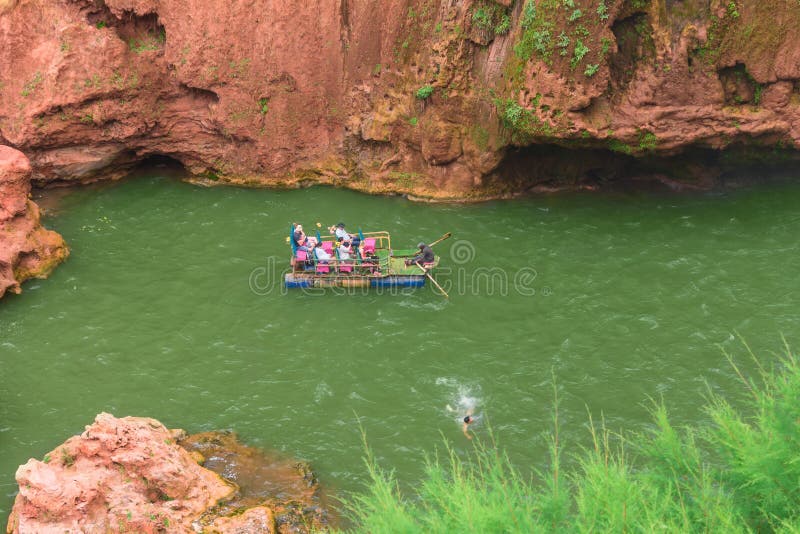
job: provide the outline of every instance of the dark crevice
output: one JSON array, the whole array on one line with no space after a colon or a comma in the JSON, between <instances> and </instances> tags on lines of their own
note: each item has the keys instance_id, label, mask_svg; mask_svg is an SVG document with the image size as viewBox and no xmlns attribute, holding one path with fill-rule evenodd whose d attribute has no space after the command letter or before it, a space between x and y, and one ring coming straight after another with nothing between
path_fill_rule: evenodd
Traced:
<instances>
[{"instance_id":1,"label":"dark crevice","mask_svg":"<svg viewBox=\"0 0 800 534\"><path fill-rule=\"evenodd\" d=\"M164 27L159 21L157 12L140 15L131 10L123 11L122 15L118 17L110 10L103 0L78 0L76 3L84 14L88 23L99 30L112 29L122 41L126 43L133 52L139 53L152 50L154 51L163 50L166 42L166 31Z\"/></svg>"},{"instance_id":2,"label":"dark crevice","mask_svg":"<svg viewBox=\"0 0 800 534\"><path fill-rule=\"evenodd\" d=\"M160 24L156 13L144 15L138 15L130 11L125 11L114 28L117 34L122 40L128 44L130 49L135 52L141 52L151 50L163 50L166 42L166 31L163 25Z\"/></svg>"},{"instance_id":3,"label":"dark crevice","mask_svg":"<svg viewBox=\"0 0 800 534\"><path fill-rule=\"evenodd\" d=\"M718 70L718 75L723 87L725 98L726 105L740 105L748 103L756 103L757 85L747 70L745 65L738 62L735 66L723 68Z\"/></svg>"},{"instance_id":4,"label":"dark crevice","mask_svg":"<svg viewBox=\"0 0 800 534\"><path fill-rule=\"evenodd\" d=\"M625 18L615 21L611 28L617 42L617 52L611 55L609 59L610 73L610 87L612 94L622 94L630 83L634 76L638 62L649 55L654 51L652 36L652 29L645 13L635 13Z\"/></svg>"},{"instance_id":5,"label":"dark crevice","mask_svg":"<svg viewBox=\"0 0 800 534\"><path fill-rule=\"evenodd\" d=\"M159 169L169 171L170 174L186 174L187 170L183 163L178 159L168 154L160 153L154 153L146 156L138 162L134 168L137 171L147 169Z\"/></svg>"},{"instance_id":6,"label":"dark crevice","mask_svg":"<svg viewBox=\"0 0 800 534\"><path fill-rule=\"evenodd\" d=\"M179 87L188 94L195 100L202 104L210 105L219 103L220 98L216 92L206 89L190 86L182 82Z\"/></svg>"}]
</instances>

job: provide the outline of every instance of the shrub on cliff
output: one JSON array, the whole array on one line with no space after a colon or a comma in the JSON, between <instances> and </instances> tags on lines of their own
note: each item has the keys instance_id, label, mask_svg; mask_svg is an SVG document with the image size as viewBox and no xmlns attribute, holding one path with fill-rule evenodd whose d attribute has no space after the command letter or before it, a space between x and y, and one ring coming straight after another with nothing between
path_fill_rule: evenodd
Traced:
<instances>
[{"instance_id":1,"label":"shrub on cliff","mask_svg":"<svg viewBox=\"0 0 800 534\"><path fill-rule=\"evenodd\" d=\"M800 524L800 364L788 350L778 370L765 370L759 362L760 379L746 379L731 360L749 396L741 412L720 396L711 394L705 408L711 423L701 428L675 429L663 404L653 404L653 425L651 431L624 439L590 422L591 446L575 456L575 467L567 474L562 469L556 403L549 469L529 483L502 452L479 443L465 459L458 456L449 446L441 456L427 460L426 475L413 496L405 496L399 489L393 472L382 471L368 449L366 462L371 483L364 493L352 497L346 504L358 532L637 532L799 532Z\"/></svg>"},{"instance_id":2,"label":"shrub on cliff","mask_svg":"<svg viewBox=\"0 0 800 534\"><path fill-rule=\"evenodd\" d=\"M415 94L416 98L421 99L419 100L424 100L430 97L434 93L434 88L430 85L424 85L417 90Z\"/></svg>"}]
</instances>

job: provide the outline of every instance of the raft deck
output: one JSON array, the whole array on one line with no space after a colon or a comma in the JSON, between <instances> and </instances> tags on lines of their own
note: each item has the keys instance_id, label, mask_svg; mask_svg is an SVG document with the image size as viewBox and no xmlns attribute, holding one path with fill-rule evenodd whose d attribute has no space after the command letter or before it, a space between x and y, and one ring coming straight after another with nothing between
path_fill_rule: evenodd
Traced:
<instances>
[{"instance_id":1,"label":"raft deck","mask_svg":"<svg viewBox=\"0 0 800 534\"><path fill-rule=\"evenodd\" d=\"M390 251L386 249L377 249L376 251L381 269L378 273L359 273L357 268L351 273L338 272L332 267L330 273L320 274L313 271L297 271L285 274L285 287L290 288L347 287L424 287L427 276L416 265L406 266L405 260L416 255L417 251L412 249ZM431 269L437 266L440 259L437 255Z\"/></svg>"}]
</instances>

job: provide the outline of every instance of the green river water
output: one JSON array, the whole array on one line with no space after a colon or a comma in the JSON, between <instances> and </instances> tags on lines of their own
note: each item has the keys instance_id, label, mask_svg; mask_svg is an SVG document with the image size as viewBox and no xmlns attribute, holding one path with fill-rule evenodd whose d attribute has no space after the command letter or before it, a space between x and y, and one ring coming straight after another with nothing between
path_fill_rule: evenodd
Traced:
<instances>
[{"instance_id":1,"label":"green river water","mask_svg":"<svg viewBox=\"0 0 800 534\"><path fill-rule=\"evenodd\" d=\"M473 205L428 205L325 188L283 191L196 187L150 173L118 184L60 192L45 222L69 242L73 256L47 280L27 282L23 294L0 301L0 352L3 374L0 384L0 513L7 515L15 492L14 471L30 457L40 457L91 422L97 412L153 417L191 432L232 428L247 443L309 460L333 494L360 488L365 478L357 414L380 461L409 485L421 476L425 454L448 438L460 451L469 448L456 419L465 404L474 403L480 418L474 434L486 438L490 425L516 464L526 471L544 465L552 399L551 371L556 375L561 397L562 440L574 446L587 443L587 415L604 416L609 427L640 430L648 424L648 398L664 398L678 423L702 422L701 404L708 387L737 396L742 389L717 345L721 344L741 358L744 371L754 368L732 333L738 331L768 362L780 348L782 333L795 347L798 334L797 274L800 269L800 186L776 184L718 194L673 195L646 193L569 194ZM452 231L454 237L436 247L443 258L439 279L452 293L447 301L429 287L402 293L312 294L281 291L280 280L289 254L285 236L292 220L328 225L343 220L353 227L391 231L396 249Z\"/></svg>"}]
</instances>

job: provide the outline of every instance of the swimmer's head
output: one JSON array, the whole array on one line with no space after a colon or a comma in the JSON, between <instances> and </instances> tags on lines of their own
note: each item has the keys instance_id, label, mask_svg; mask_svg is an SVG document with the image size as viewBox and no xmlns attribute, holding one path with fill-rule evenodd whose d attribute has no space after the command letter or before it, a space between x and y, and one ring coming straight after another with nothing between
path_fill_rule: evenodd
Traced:
<instances>
[{"instance_id":1,"label":"swimmer's head","mask_svg":"<svg viewBox=\"0 0 800 534\"><path fill-rule=\"evenodd\" d=\"M469 415L468 415L463 418L464 423L470 424L473 420L471 416Z\"/></svg>"}]
</instances>

